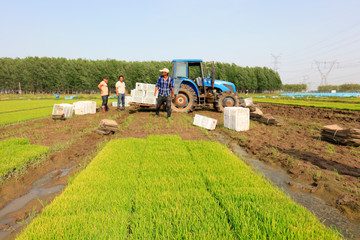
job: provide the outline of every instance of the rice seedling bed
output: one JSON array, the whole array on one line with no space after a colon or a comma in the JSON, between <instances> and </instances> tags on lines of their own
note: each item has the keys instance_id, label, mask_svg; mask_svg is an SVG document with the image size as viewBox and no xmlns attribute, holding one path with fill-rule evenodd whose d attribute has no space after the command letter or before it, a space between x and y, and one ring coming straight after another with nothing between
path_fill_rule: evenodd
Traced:
<instances>
[{"instance_id":1,"label":"rice seedling bed","mask_svg":"<svg viewBox=\"0 0 360 240\"><path fill-rule=\"evenodd\" d=\"M62 194L53 201L25 230L17 239L152 239L156 238L185 239L317 239L322 238L335 239L340 237L336 231L328 229L304 208L294 203L283 193L272 186L260 176L256 174L226 148L217 143L201 141L183 141L177 136L148 136L147 140L130 138L111 140L85 170L81 172Z\"/></svg>"},{"instance_id":2,"label":"rice seedling bed","mask_svg":"<svg viewBox=\"0 0 360 240\"><path fill-rule=\"evenodd\" d=\"M321 102L322 101L304 100L294 100L276 99L256 98L254 100L255 103L270 103L277 104L294 105L301 106L314 107L321 108L336 109L347 110L356 111L360 111L360 104L357 102L352 103L336 102L327 101Z\"/></svg>"},{"instance_id":3,"label":"rice seedling bed","mask_svg":"<svg viewBox=\"0 0 360 240\"><path fill-rule=\"evenodd\" d=\"M76 99L70 100L65 100L32 100L31 101L25 100L0 101L0 126L3 125L25 121L49 116L52 114L53 106L54 104L67 103L72 104L72 103L80 100ZM101 100L96 100L97 104L99 104Z\"/></svg>"},{"instance_id":4,"label":"rice seedling bed","mask_svg":"<svg viewBox=\"0 0 360 240\"><path fill-rule=\"evenodd\" d=\"M10 174L14 171L20 171L25 168L27 164L35 160L48 151L49 147L37 145L31 145L28 139L16 138L11 138L6 140L0 141L0 180L4 178L5 176Z\"/></svg>"}]
</instances>

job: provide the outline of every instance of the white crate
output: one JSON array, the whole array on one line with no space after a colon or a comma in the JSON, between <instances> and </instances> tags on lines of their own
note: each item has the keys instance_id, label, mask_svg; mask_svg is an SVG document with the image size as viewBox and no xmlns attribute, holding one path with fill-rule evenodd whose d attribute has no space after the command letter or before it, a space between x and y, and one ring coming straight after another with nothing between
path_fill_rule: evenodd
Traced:
<instances>
[{"instance_id":1,"label":"white crate","mask_svg":"<svg viewBox=\"0 0 360 240\"><path fill-rule=\"evenodd\" d=\"M245 131L249 130L250 124L250 112L249 108L235 107L225 107L224 110L224 127L237 131Z\"/></svg>"},{"instance_id":2,"label":"white crate","mask_svg":"<svg viewBox=\"0 0 360 240\"><path fill-rule=\"evenodd\" d=\"M94 101L84 101L86 109L86 114L95 114L96 112L96 102Z\"/></svg>"},{"instance_id":3,"label":"white crate","mask_svg":"<svg viewBox=\"0 0 360 240\"><path fill-rule=\"evenodd\" d=\"M73 106L72 104L62 103L64 104L60 104L64 107L64 112L65 118L67 118L73 115Z\"/></svg>"},{"instance_id":4,"label":"white crate","mask_svg":"<svg viewBox=\"0 0 360 240\"><path fill-rule=\"evenodd\" d=\"M135 88L137 90L146 90L146 85L143 83L136 83Z\"/></svg>"},{"instance_id":5,"label":"white crate","mask_svg":"<svg viewBox=\"0 0 360 240\"><path fill-rule=\"evenodd\" d=\"M152 97L148 96L147 97L143 97L142 103L151 104L156 104L156 100L157 98L153 96Z\"/></svg>"},{"instance_id":6,"label":"white crate","mask_svg":"<svg viewBox=\"0 0 360 240\"><path fill-rule=\"evenodd\" d=\"M64 103L60 104L54 104L53 110L52 114L55 115L60 115L64 114L64 117L67 118L73 115L73 105L71 104Z\"/></svg>"},{"instance_id":7,"label":"white crate","mask_svg":"<svg viewBox=\"0 0 360 240\"><path fill-rule=\"evenodd\" d=\"M141 103L142 103L143 99L143 97L139 97L133 96L132 98L132 102Z\"/></svg>"},{"instance_id":8,"label":"white crate","mask_svg":"<svg viewBox=\"0 0 360 240\"><path fill-rule=\"evenodd\" d=\"M125 107L131 106L129 104L131 101L132 103L132 97L130 96L125 96Z\"/></svg>"},{"instance_id":9,"label":"white crate","mask_svg":"<svg viewBox=\"0 0 360 240\"><path fill-rule=\"evenodd\" d=\"M155 92L147 92L145 96L146 97L153 97L157 98L158 96L158 92L155 96Z\"/></svg>"},{"instance_id":10,"label":"white crate","mask_svg":"<svg viewBox=\"0 0 360 240\"><path fill-rule=\"evenodd\" d=\"M75 114L76 115L84 115L85 113L85 106L83 105L86 105L82 102L75 102L73 103Z\"/></svg>"},{"instance_id":11,"label":"white crate","mask_svg":"<svg viewBox=\"0 0 360 240\"><path fill-rule=\"evenodd\" d=\"M132 97L130 96L125 96L125 107L129 107L130 106L129 103L132 102ZM111 103L113 107L117 107L118 104L117 103L119 102L115 101ZM122 106L122 103L120 103L120 106Z\"/></svg>"},{"instance_id":12,"label":"white crate","mask_svg":"<svg viewBox=\"0 0 360 240\"><path fill-rule=\"evenodd\" d=\"M136 90L132 91L134 90L131 91L131 96L134 97L144 97L145 95L145 91L141 90L134 89Z\"/></svg>"},{"instance_id":13,"label":"white crate","mask_svg":"<svg viewBox=\"0 0 360 240\"><path fill-rule=\"evenodd\" d=\"M200 115L196 114L195 115L193 124L197 126L199 126L210 130L214 130L216 128L217 120L215 119Z\"/></svg>"},{"instance_id":14,"label":"white crate","mask_svg":"<svg viewBox=\"0 0 360 240\"><path fill-rule=\"evenodd\" d=\"M244 103L246 107L254 105L253 104L253 100L251 96L250 98L246 98L244 99Z\"/></svg>"},{"instance_id":15,"label":"white crate","mask_svg":"<svg viewBox=\"0 0 360 240\"><path fill-rule=\"evenodd\" d=\"M76 115L93 114L97 113L96 112L96 102L92 101L81 101L73 103L74 108L75 112Z\"/></svg>"},{"instance_id":16,"label":"white crate","mask_svg":"<svg viewBox=\"0 0 360 240\"><path fill-rule=\"evenodd\" d=\"M146 84L146 91L148 92L150 92L154 93L155 91L155 86L157 85L153 84Z\"/></svg>"}]
</instances>

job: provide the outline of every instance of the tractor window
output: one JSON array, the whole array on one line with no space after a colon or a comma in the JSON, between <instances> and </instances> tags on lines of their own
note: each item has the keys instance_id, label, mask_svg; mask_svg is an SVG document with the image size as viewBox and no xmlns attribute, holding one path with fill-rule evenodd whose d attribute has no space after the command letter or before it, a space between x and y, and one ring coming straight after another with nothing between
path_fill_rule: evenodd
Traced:
<instances>
[{"instance_id":1,"label":"tractor window","mask_svg":"<svg viewBox=\"0 0 360 240\"><path fill-rule=\"evenodd\" d=\"M176 62L175 74L176 75L172 77L187 77L187 63L185 62Z\"/></svg>"},{"instance_id":2,"label":"tractor window","mask_svg":"<svg viewBox=\"0 0 360 240\"><path fill-rule=\"evenodd\" d=\"M189 79L193 79L193 80L197 78L198 77L202 77L200 65L198 64L195 65L195 64L190 65L189 63Z\"/></svg>"}]
</instances>

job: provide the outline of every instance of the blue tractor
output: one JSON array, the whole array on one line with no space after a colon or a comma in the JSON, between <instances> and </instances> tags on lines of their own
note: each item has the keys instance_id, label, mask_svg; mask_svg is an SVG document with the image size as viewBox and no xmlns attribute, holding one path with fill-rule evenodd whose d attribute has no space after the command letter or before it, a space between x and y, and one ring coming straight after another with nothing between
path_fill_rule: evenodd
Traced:
<instances>
[{"instance_id":1,"label":"blue tractor","mask_svg":"<svg viewBox=\"0 0 360 240\"><path fill-rule=\"evenodd\" d=\"M205 71L210 69L204 69L203 62L201 59L176 59L172 61L173 67L172 77L174 78L175 97L172 102L172 110L175 112L192 112L196 106L205 106L212 105L218 112L223 112L224 107L228 107L239 106L240 100L236 93L236 89L234 84L230 82L218 80L215 79L214 63L212 66L211 77L203 75Z\"/></svg>"}]
</instances>

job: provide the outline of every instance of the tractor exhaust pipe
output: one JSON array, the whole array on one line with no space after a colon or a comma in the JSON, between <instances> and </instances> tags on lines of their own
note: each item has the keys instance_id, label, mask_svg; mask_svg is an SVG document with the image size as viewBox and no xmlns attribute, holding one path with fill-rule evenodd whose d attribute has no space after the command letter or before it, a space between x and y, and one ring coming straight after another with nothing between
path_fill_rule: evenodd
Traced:
<instances>
[{"instance_id":1,"label":"tractor exhaust pipe","mask_svg":"<svg viewBox=\"0 0 360 240\"><path fill-rule=\"evenodd\" d=\"M215 71L214 62L213 60L212 67L212 71L211 82L212 90L214 90L215 75Z\"/></svg>"}]
</instances>

